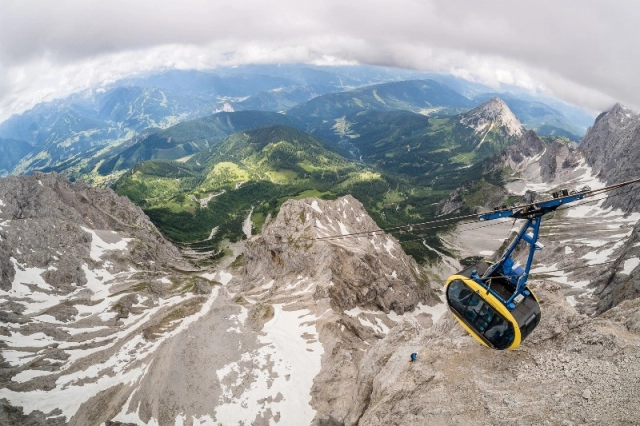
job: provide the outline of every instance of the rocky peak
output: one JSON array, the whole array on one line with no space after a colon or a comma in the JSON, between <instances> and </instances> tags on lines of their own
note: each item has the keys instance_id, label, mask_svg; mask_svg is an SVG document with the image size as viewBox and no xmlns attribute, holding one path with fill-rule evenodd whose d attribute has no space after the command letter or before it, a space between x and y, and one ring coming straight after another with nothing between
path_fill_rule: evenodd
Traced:
<instances>
[{"instance_id":1,"label":"rocky peak","mask_svg":"<svg viewBox=\"0 0 640 426\"><path fill-rule=\"evenodd\" d=\"M526 159L530 159L542 153L545 149L545 144L537 135L534 131L530 130L523 133L521 137L517 141L506 148L503 155L512 167L520 164Z\"/></svg>"},{"instance_id":2,"label":"rocky peak","mask_svg":"<svg viewBox=\"0 0 640 426\"><path fill-rule=\"evenodd\" d=\"M617 102L611 109L600 114L596 119L596 123L603 119L607 120L611 120L619 122L626 122L630 119L637 118L638 116L637 114L625 106Z\"/></svg>"},{"instance_id":3,"label":"rocky peak","mask_svg":"<svg viewBox=\"0 0 640 426\"><path fill-rule=\"evenodd\" d=\"M14 264L47 269L47 275L51 277L51 284L65 289L60 291L73 291L76 285L86 282L82 267L89 259L95 263L99 244L107 245L120 243L124 248L128 239L135 239L138 247L145 250L131 250L127 259L109 261L113 272L119 272L135 265L154 268L162 264L183 264L182 257L177 249L165 240L143 212L126 198L119 196L109 189L94 188L82 182L71 183L61 175L37 173L27 177L8 177L0 180L0 264L3 270L0 282L0 289L10 289L14 278Z\"/></svg>"},{"instance_id":4,"label":"rocky peak","mask_svg":"<svg viewBox=\"0 0 640 426\"><path fill-rule=\"evenodd\" d=\"M640 161L640 151L637 147L640 143L640 115L617 103L611 110L603 113L598 117L581 142L579 148L586 160L587 164L591 166L598 177L609 185L638 178L638 165ZM621 196L611 197L608 205L630 211L640 209L640 197L636 188L627 196ZM625 193L629 190L635 188L626 188Z\"/></svg>"},{"instance_id":5,"label":"rocky peak","mask_svg":"<svg viewBox=\"0 0 640 426\"><path fill-rule=\"evenodd\" d=\"M509 136L519 136L524 133L524 129L522 125L504 101L495 96L462 116L461 123L473 128L477 132L479 132L496 127L504 129Z\"/></svg>"},{"instance_id":6,"label":"rocky peak","mask_svg":"<svg viewBox=\"0 0 640 426\"><path fill-rule=\"evenodd\" d=\"M331 298L332 305L342 310L361 307L388 312L392 310L399 314L412 310L420 303L432 302L436 300L414 259L405 254L395 238L382 232L370 234L379 228L366 212L360 202L349 195L334 201L325 201L316 199L290 200L283 204L277 217L265 225L261 234L248 242L245 251L247 282L265 277L281 282L303 275L313 281L324 283L315 289L318 296L326 295ZM354 238L353 233L362 234Z\"/></svg>"},{"instance_id":7,"label":"rocky peak","mask_svg":"<svg viewBox=\"0 0 640 426\"><path fill-rule=\"evenodd\" d=\"M577 151L577 145L572 142L566 142L555 140L548 142L543 141L533 130L526 132L514 143L506 148L498 160L497 167L507 166L515 175L520 175L528 180L543 183L549 183L567 178L567 174L575 168L580 162L580 156Z\"/></svg>"}]
</instances>

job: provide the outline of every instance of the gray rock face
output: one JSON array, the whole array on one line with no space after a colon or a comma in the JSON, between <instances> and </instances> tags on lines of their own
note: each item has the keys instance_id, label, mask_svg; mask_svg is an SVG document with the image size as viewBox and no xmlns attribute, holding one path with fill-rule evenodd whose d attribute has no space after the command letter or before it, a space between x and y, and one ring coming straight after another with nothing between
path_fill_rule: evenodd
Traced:
<instances>
[{"instance_id":1,"label":"gray rock face","mask_svg":"<svg viewBox=\"0 0 640 426\"><path fill-rule=\"evenodd\" d=\"M383 233L371 235L367 233L379 229L375 222L369 217L361 203L351 196L346 196L332 202L312 199L290 200L284 203L276 219L266 224L261 235L248 243L245 251L246 267L249 279L253 280L266 274L277 281L302 274L332 284L325 288L318 289L319 298L328 293L334 306L342 311L358 307L373 308L388 312L392 310L399 314L412 310L420 303L426 303L435 301L427 283L414 259L404 253L396 239ZM360 238L338 238L351 232L362 233Z\"/></svg>"},{"instance_id":2,"label":"gray rock face","mask_svg":"<svg viewBox=\"0 0 640 426\"><path fill-rule=\"evenodd\" d=\"M8 267L8 258L13 257L19 263L26 263L34 267L49 268L46 273L56 286L65 286L73 282L83 284L82 274L79 267L82 260L90 257L92 235L81 228L124 233L128 236L136 239L145 246L145 250L132 250L121 265L113 264L116 269L129 266L124 264L167 265L181 262L180 252L165 240L141 210L127 199L116 195L112 190L96 188L80 182L72 183L60 175L37 173L29 177L8 177L0 180L0 222L0 263L4 266L0 287L6 290L12 279L12 273ZM110 232L105 232L100 235L108 241ZM113 242L118 241L119 237L112 235Z\"/></svg>"},{"instance_id":3,"label":"gray rock face","mask_svg":"<svg viewBox=\"0 0 640 426\"><path fill-rule=\"evenodd\" d=\"M545 150L545 143L538 137L534 131L530 130L525 132L516 142L505 149L502 158L515 164L521 164L525 159L533 157L541 153Z\"/></svg>"},{"instance_id":4,"label":"gray rock face","mask_svg":"<svg viewBox=\"0 0 640 426\"><path fill-rule=\"evenodd\" d=\"M140 209L110 190L93 188L82 183L71 183L56 174L37 174L27 177L9 177L0 180L0 336L0 422L4 425L99 424L117 413L113 402L132 389L120 384L120 375L134 374L148 359L143 342L148 341L147 350L172 330L166 319L167 312L179 312L181 317L191 316L203 302L193 289L202 287L197 278L178 272L192 269L176 248L166 241ZM102 392L101 400L107 403L79 409L81 403ZM170 311L176 303L180 308Z\"/></svg>"},{"instance_id":5,"label":"gray rock face","mask_svg":"<svg viewBox=\"0 0 640 426\"><path fill-rule=\"evenodd\" d=\"M460 123L473 128L477 131L489 130L494 127L504 132L507 136L518 137L524 133L524 128L517 118L509 108L504 101L496 97L494 97L463 115Z\"/></svg>"},{"instance_id":6,"label":"gray rock face","mask_svg":"<svg viewBox=\"0 0 640 426\"><path fill-rule=\"evenodd\" d=\"M482 204L466 207L472 207L479 211L485 211L501 205L510 192L523 196L526 191L524 182L529 183L555 185L564 184L580 177L575 171L583 158L577 149L577 144L561 142L557 140L548 143L539 138L534 131L525 131L487 166L488 171L505 171L505 178L508 182L505 188L493 185L490 189L475 182L470 182L451 192L448 197L438 205L438 215L449 214L458 211L465 206L465 194L472 194L482 190L482 197L468 197L482 200ZM528 202L524 198L520 202Z\"/></svg>"},{"instance_id":7,"label":"gray rock face","mask_svg":"<svg viewBox=\"0 0 640 426\"><path fill-rule=\"evenodd\" d=\"M615 260L605 268L600 269L596 277L592 280L591 284L597 288L595 294L598 294L597 312L602 313L618 305L626 300L631 300L640 297L640 221L634 227L630 236L624 243L617 253Z\"/></svg>"},{"instance_id":8,"label":"gray rock face","mask_svg":"<svg viewBox=\"0 0 640 426\"><path fill-rule=\"evenodd\" d=\"M346 424L362 426L403 425L473 425L583 424L631 424L637 421L636 403L640 402L636 387L640 376L640 335L628 333L622 323L612 315L605 318L592 319L578 313L564 302L558 284L535 282L534 287L537 296L544 301L543 321L519 350L502 352L486 349L469 337L449 314L431 328L418 327L409 321L399 324L383 339L368 350L359 367L358 386ZM417 353L417 360L409 363L409 355L412 351ZM634 312L636 308L626 307L623 312Z\"/></svg>"},{"instance_id":9,"label":"gray rock face","mask_svg":"<svg viewBox=\"0 0 640 426\"><path fill-rule=\"evenodd\" d=\"M617 103L610 111L602 113L596 120L594 124L587 132L580 144L579 150L584 156L599 178L610 185L639 178L640 150L640 116L632 111ZM640 185L635 185L613 192L606 205L616 208L620 208L627 212L640 211Z\"/></svg>"},{"instance_id":10,"label":"gray rock face","mask_svg":"<svg viewBox=\"0 0 640 426\"><path fill-rule=\"evenodd\" d=\"M577 144L562 142L555 140L547 144L532 131L528 131L514 143L505 149L503 153L493 166L498 168L506 166L518 176L528 181L537 181L549 183L563 179L574 169L579 165L581 157L577 149Z\"/></svg>"}]
</instances>

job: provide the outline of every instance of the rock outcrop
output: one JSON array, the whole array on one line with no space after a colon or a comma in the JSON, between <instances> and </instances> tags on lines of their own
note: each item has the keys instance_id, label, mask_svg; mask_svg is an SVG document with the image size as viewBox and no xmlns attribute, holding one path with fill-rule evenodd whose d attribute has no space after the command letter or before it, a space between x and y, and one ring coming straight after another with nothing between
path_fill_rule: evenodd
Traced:
<instances>
[{"instance_id":1,"label":"rock outcrop","mask_svg":"<svg viewBox=\"0 0 640 426\"><path fill-rule=\"evenodd\" d=\"M20 263L27 263L33 267L48 268L55 265L56 270L50 269L49 274L58 276L51 282L66 283L77 281L75 275L84 258L91 258L92 236L90 230L94 230L109 243L116 243L121 240L114 232L136 239L138 248L132 247L127 258L112 264L115 273L127 268L131 265L144 265L153 269L155 265L163 267L170 265L184 265L179 251L162 236L144 213L126 198L118 196L111 190L98 188L79 182L72 183L60 175L37 173L29 177L8 177L1 180L0 191L0 261L7 267L6 259L8 254ZM7 277L0 284L4 290L11 284Z\"/></svg>"},{"instance_id":2,"label":"rock outcrop","mask_svg":"<svg viewBox=\"0 0 640 426\"><path fill-rule=\"evenodd\" d=\"M617 103L611 110L600 114L581 142L579 149L598 177L609 185L640 178L638 171L640 162L640 115ZM638 184L616 191L613 195L620 194L624 196L615 196L610 198L606 205L615 208L620 208L627 212L640 211L640 185Z\"/></svg>"},{"instance_id":3,"label":"rock outcrop","mask_svg":"<svg viewBox=\"0 0 640 426\"><path fill-rule=\"evenodd\" d=\"M190 275L197 271L185 261L179 251L163 237L139 208L110 190L94 188L79 182L71 183L59 175L38 173L28 177L9 177L0 180L0 343L0 421L3 425L26 424L99 424L117 413L116 402L133 391L128 381L141 375L158 345L174 331L177 325L173 320L189 318L196 314L212 292L213 282Z\"/></svg>"},{"instance_id":4,"label":"rock outcrop","mask_svg":"<svg viewBox=\"0 0 640 426\"><path fill-rule=\"evenodd\" d=\"M529 280L543 308L542 322L517 351L487 350L464 332L436 295L442 283L427 282L420 266L407 256L394 238L381 231L351 195L332 201L309 199L284 202L277 217L267 220L260 234L246 241L243 254L209 271L180 271L187 266L170 244L155 240L162 237L140 212L107 190L95 190L48 174L10 181L11 190L1 190L2 210L0 260L7 265L9 288L0 290L2 357L0 368L0 424L84 424L300 424L344 426L450 424L634 424L640 399L640 300L637 296L638 226L632 218L596 207L576 213L585 223L608 218L609 233L599 232L602 243L580 238L566 242L578 222L567 213L544 223L547 247L535 259L553 268L543 267ZM596 275L588 268L574 274L553 275L559 270L574 267L579 258L600 263L593 246L616 255L615 273L591 284L593 291L582 291ZM68 266L60 261L62 249L75 258Z\"/></svg>"},{"instance_id":5,"label":"rock outcrop","mask_svg":"<svg viewBox=\"0 0 640 426\"><path fill-rule=\"evenodd\" d=\"M400 324L383 339L370 348L360 364L357 390L345 425L372 426L389 425L458 425L600 424L634 424L638 419L635 406L640 400L638 385L640 378L640 334L628 332L624 325L623 312L637 312L637 304L600 318L590 318L577 312L565 303L559 284L533 282L535 294L543 301L543 321L519 350L502 352L486 349L470 338L448 314L432 328L423 328L408 320ZM417 353L417 360L409 363L409 355L412 351Z\"/></svg>"},{"instance_id":6,"label":"rock outcrop","mask_svg":"<svg viewBox=\"0 0 640 426\"><path fill-rule=\"evenodd\" d=\"M629 237L624 240L619 242L614 260L609 264L599 270L597 274L593 279L591 283L596 289L595 293L598 297L597 306L597 312L602 313L624 302L640 298L640 222L637 222L633 228ZM634 326L634 331L640 332L640 323Z\"/></svg>"},{"instance_id":7,"label":"rock outcrop","mask_svg":"<svg viewBox=\"0 0 640 426\"><path fill-rule=\"evenodd\" d=\"M313 380L311 404L316 411L313 425L344 425L351 407L361 361L369 348L385 336L392 327L407 317L417 324L428 326L440 315L442 305L413 259L407 256L394 238L382 232L364 210L361 203L349 195L334 201L326 201L314 199L290 200L283 204L277 217L265 224L261 234L248 241L244 254L244 279L238 294L249 309L248 318L263 318L269 306L296 312L300 318L306 318L306 324L313 324L323 348L321 367ZM438 305L435 310L429 305Z\"/></svg>"},{"instance_id":8,"label":"rock outcrop","mask_svg":"<svg viewBox=\"0 0 640 426\"><path fill-rule=\"evenodd\" d=\"M265 275L275 280L291 279L301 274L328 283L326 287L317 289L318 297L328 295L336 309L347 310L357 307L378 309L388 313L391 309L400 315L407 311L411 311L420 303L431 303L435 301L430 288L414 259L406 255L395 238L383 233L368 215L359 201L349 195L332 202L313 199L289 200L283 204L277 218L265 225L262 234L248 243L245 251L246 269L250 281Z\"/></svg>"},{"instance_id":9,"label":"rock outcrop","mask_svg":"<svg viewBox=\"0 0 640 426\"><path fill-rule=\"evenodd\" d=\"M517 118L503 100L495 97L477 107L467 113L463 114L460 122L465 125L471 127L478 132L487 131L494 127L505 132L507 136L514 137L519 137L525 132L524 128Z\"/></svg>"}]
</instances>

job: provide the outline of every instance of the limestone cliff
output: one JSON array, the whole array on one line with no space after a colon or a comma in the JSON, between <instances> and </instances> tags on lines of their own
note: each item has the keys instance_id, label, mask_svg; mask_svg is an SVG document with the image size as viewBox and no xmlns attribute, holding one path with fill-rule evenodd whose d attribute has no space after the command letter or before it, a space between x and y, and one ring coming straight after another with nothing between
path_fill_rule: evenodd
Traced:
<instances>
[{"instance_id":1,"label":"limestone cliff","mask_svg":"<svg viewBox=\"0 0 640 426\"><path fill-rule=\"evenodd\" d=\"M640 115L617 103L610 111L606 111L600 114L581 142L579 148L588 163L600 179L610 185L639 178L640 150ZM636 185L618 190L616 194L623 194L623 196L609 198L611 199L605 204L614 208L620 208L627 212L640 211L640 185Z\"/></svg>"},{"instance_id":2,"label":"limestone cliff","mask_svg":"<svg viewBox=\"0 0 640 426\"><path fill-rule=\"evenodd\" d=\"M275 280L285 280L303 274L313 280L320 280L329 284L317 290L319 295L328 295L336 309L347 310L357 307L378 309L384 312L392 310L401 315L406 311L411 311L420 303L435 302L427 283L414 259L406 255L395 238L384 233L368 215L360 202L349 195L332 202L312 199L286 201L276 219L266 224L261 235L249 242L245 250L246 268L249 280L266 275Z\"/></svg>"}]
</instances>

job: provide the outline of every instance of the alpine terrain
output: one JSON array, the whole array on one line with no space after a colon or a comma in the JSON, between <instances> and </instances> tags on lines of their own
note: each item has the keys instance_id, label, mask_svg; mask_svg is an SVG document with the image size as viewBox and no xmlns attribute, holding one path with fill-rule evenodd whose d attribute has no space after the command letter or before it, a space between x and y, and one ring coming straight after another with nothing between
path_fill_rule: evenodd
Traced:
<instances>
[{"instance_id":1,"label":"alpine terrain","mask_svg":"<svg viewBox=\"0 0 640 426\"><path fill-rule=\"evenodd\" d=\"M478 214L554 199L554 193L594 190L640 178L640 115L618 104L598 117L578 144L581 122L558 106L441 76L373 70L257 67L266 77L258 79L251 68L192 74L186 80L172 73L130 80L83 97L45 105L0 124L0 186L0 425L281 425L352 426L359 425L624 425L640 423L640 184L636 182L570 202L544 217L528 284L541 306L541 322L516 350L492 350L480 344L460 326L448 308L443 290L447 277L483 259L495 261L524 220L509 218L478 222ZM516 250L513 257L524 265L526 252Z\"/></svg>"}]
</instances>

